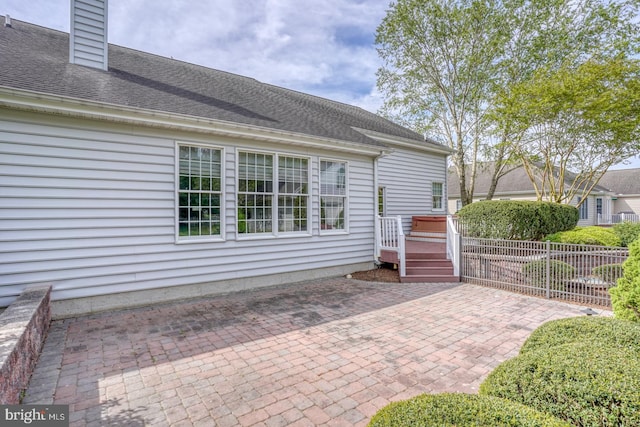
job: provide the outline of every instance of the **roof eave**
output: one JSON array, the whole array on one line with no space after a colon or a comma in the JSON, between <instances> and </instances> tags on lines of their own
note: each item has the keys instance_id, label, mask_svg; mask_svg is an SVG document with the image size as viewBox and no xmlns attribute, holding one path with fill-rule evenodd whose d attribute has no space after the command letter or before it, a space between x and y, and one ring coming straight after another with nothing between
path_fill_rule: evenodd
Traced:
<instances>
[{"instance_id":1,"label":"roof eave","mask_svg":"<svg viewBox=\"0 0 640 427\"><path fill-rule=\"evenodd\" d=\"M443 155L449 155L455 151L446 146L441 146L426 142L386 134L362 128L352 127L355 130L374 140L386 145L415 149L422 151Z\"/></svg>"},{"instance_id":2,"label":"roof eave","mask_svg":"<svg viewBox=\"0 0 640 427\"><path fill-rule=\"evenodd\" d=\"M314 148L319 148L370 156L376 156L389 150L386 146L369 146L349 141L318 137L311 135L245 124L201 117L106 103L13 88L0 85L0 106L26 111L65 115L65 116L168 129L187 131L285 144Z\"/></svg>"}]
</instances>

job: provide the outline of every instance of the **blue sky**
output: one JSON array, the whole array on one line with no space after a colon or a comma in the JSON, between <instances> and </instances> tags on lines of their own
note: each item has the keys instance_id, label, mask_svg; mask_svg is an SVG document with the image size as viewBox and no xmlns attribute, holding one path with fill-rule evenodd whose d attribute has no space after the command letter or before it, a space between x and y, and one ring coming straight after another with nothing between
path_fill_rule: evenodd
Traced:
<instances>
[{"instance_id":1,"label":"blue sky","mask_svg":"<svg viewBox=\"0 0 640 427\"><path fill-rule=\"evenodd\" d=\"M169 1L133 0L109 0L109 42L119 45L254 78L260 81L316 95L361 107L375 113L382 104L382 98L376 89L376 72L381 64L374 45L375 30L385 15L391 0L173 0ZM11 18L69 32L70 0L4 0L0 5L0 14L9 14ZM621 168L640 167L640 157L636 157L631 164L617 166Z\"/></svg>"}]
</instances>

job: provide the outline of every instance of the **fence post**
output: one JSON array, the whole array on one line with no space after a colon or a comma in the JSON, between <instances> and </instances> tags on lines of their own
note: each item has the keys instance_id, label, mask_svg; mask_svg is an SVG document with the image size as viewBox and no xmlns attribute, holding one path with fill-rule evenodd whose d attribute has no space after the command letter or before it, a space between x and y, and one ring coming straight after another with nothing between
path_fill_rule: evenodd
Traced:
<instances>
[{"instance_id":1,"label":"fence post","mask_svg":"<svg viewBox=\"0 0 640 427\"><path fill-rule=\"evenodd\" d=\"M550 300L550 242L548 239L546 242L546 294L546 298Z\"/></svg>"}]
</instances>

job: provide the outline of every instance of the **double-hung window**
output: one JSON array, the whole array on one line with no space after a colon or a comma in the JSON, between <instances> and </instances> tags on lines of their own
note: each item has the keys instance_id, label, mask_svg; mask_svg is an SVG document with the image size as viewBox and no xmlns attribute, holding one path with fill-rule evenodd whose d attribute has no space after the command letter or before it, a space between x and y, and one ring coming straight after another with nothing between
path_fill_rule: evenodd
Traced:
<instances>
[{"instance_id":1,"label":"double-hung window","mask_svg":"<svg viewBox=\"0 0 640 427\"><path fill-rule=\"evenodd\" d=\"M443 187L444 187L442 182L432 182L432 209L436 211L444 210L443 201Z\"/></svg>"},{"instance_id":2,"label":"double-hung window","mask_svg":"<svg viewBox=\"0 0 640 427\"><path fill-rule=\"evenodd\" d=\"M585 220L589 218L588 209L588 198L585 197L582 202L582 203L579 207L579 219L581 220ZM578 196L578 204L581 200Z\"/></svg>"},{"instance_id":3,"label":"double-hung window","mask_svg":"<svg viewBox=\"0 0 640 427\"><path fill-rule=\"evenodd\" d=\"M251 152L239 152L238 163L238 180L237 221L238 233L242 235L276 235L282 233L299 233L308 231L309 185L309 159L300 157Z\"/></svg>"},{"instance_id":4,"label":"double-hung window","mask_svg":"<svg viewBox=\"0 0 640 427\"><path fill-rule=\"evenodd\" d=\"M346 230L346 224L347 190L346 186L347 182L347 163L345 162L326 160L320 160L320 218L322 230Z\"/></svg>"},{"instance_id":5,"label":"double-hung window","mask_svg":"<svg viewBox=\"0 0 640 427\"><path fill-rule=\"evenodd\" d=\"M221 237L221 203L222 195L221 150L200 146L178 144L178 239Z\"/></svg>"},{"instance_id":6,"label":"double-hung window","mask_svg":"<svg viewBox=\"0 0 640 427\"><path fill-rule=\"evenodd\" d=\"M309 185L308 186L309 174L309 162L307 158L301 158L286 156L278 156L278 232L306 232L308 227Z\"/></svg>"},{"instance_id":7,"label":"double-hung window","mask_svg":"<svg viewBox=\"0 0 640 427\"><path fill-rule=\"evenodd\" d=\"M247 152L239 152L238 178L237 225L239 234L250 234L273 233L273 202L274 190L273 186L274 164L274 156L270 154Z\"/></svg>"}]
</instances>

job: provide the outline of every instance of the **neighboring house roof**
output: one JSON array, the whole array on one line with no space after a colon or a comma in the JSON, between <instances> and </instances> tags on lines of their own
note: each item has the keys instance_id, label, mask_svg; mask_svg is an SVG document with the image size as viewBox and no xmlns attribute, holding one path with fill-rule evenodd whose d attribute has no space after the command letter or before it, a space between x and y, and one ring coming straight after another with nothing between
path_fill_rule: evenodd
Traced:
<instances>
[{"instance_id":1,"label":"neighboring house roof","mask_svg":"<svg viewBox=\"0 0 640 427\"><path fill-rule=\"evenodd\" d=\"M97 102L107 105L158 111L187 116L248 125L259 128L280 131L354 143L366 146L384 148L385 144L377 138L354 129L364 129L395 138L414 146L448 152L448 148L431 141L425 141L423 136L361 108L259 82L254 79L110 44L108 49L109 67L107 72L101 70L69 63L69 34L12 19L12 27L5 27L4 18L0 18L0 87Z\"/></svg>"},{"instance_id":2,"label":"neighboring house roof","mask_svg":"<svg viewBox=\"0 0 640 427\"><path fill-rule=\"evenodd\" d=\"M598 184L619 195L640 195L640 168L634 169L610 170L606 172Z\"/></svg>"},{"instance_id":3,"label":"neighboring house roof","mask_svg":"<svg viewBox=\"0 0 640 427\"><path fill-rule=\"evenodd\" d=\"M494 196L520 194L535 194L535 190L523 166L519 166L505 174L498 182ZM493 168L491 162L480 166L477 173L474 189L474 197L481 197L487 195L491 184L491 179ZM448 197L453 199L460 197L459 179L454 170L450 169L448 173L449 184L448 189ZM612 192L606 187L600 183L594 187L593 192ZM571 173L565 173L565 185L570 185L575 175Z\"/></svg>"}]
</instances>

